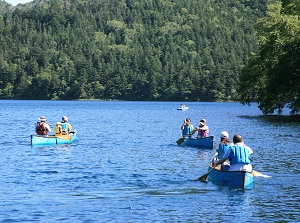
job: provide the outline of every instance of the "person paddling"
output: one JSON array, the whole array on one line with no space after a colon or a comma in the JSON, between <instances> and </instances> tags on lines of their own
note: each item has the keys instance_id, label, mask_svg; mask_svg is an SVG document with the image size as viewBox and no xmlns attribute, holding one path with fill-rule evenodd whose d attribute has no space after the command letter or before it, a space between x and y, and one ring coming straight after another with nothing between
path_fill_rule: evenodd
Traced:
<instances>
[{"instance_id":1,"label":"person paddling","mask_svg":"<svg viewBox=\"0 0 300 223\"><path fill-rule=\"evenodd\" d=\"M37 123L36 128L36 134L41 135L48 135L49 132L51 132L51 129L49 124L45 122L47 121L47 120L45 116L42 116L38 119L41 120Z\"/></svg>"},{"instance_id":2,"label":"person paddling","mask_svg":"<svg viewBox=\"0 0 300 223\"><path fill-rule=\"evenodd\" d=\"M57 122L54 128L55 134L57 136L61 136L62 134L62 123L61 122Z\"/></svg>"},{"instance_id":3,"label":"person paddling","mask_svg":"<svg viewBox=\"0 0 300 223\"><path fill-rule=\"evenodd\" d=\"M244 171L251 172L252 170L252 166L251 161L250 154L253 154L253 150L249 147L244 144L244 140L240 134L236 134L235 136L234 134L233 141L234 145L230 146L230 148L226 151L224 155L219 161L215 163L216 165L223 164L228 158L230 161L230 166L228 170L229 171Z\"/></svg>"},{"instance_id":4,"label":"person paddling","mask_svg":"<svg viewBox=\"0 0 300 223\"><path fill-rule=\"evenodd\" d=\"M213 158L212 163L213 168L217 162L223 157L226 152L226 151L234 144L230 142L229 137L229 133L225 131L222 131L220 137L220 141L218 145L218 148L216 149L216 153L214 157ZM228 160L226 160L222 165L221 169L224 170L228 170L230 164Z\"/></svg>"},{"instance_id":5,"label":"person paddling","mask_svg":"<svg viewBox=\"0 0 300 223\"><path fill-rule=\"evenodd\" d=\"M197 131L198 133L197 138L209 137L208 136L209 132L209 128L206 124L206 119L201 119L199 122L199 126L194 129L194 131Z\"/></svg>"},{"instance_id":6,"label":"person paddling","mask_svg":"<svg viewBox=\"0 0 300 223\"><path fill-rule=\"evenodd\" d=\"M195 132L193 132L194 128L192 124L191 125L191 120L190 118L186 118L184 121L184 122L181 127L182 132L182 136L184 137L189 136Z\"/></svg>"},{"instance_id":7,"label":"person paddling","mask_svg":"<svg viewBox=\"0 0 300 223\"><path fill-rule=\"evenodd\" d=\"M66 116L64 116L63 115L61 124L62 128L62 134L69 134L72 129L72 127L70 123L68 121L68 117Z\"/></svg>"}]
</instances>

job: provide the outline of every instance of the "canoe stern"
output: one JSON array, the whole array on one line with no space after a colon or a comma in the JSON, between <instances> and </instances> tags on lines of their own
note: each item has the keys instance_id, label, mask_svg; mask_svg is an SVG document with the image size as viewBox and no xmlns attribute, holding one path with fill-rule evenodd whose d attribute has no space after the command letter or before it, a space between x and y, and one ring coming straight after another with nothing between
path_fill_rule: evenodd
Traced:
<instances>
[{"instance_id":1,"label":"canoe stern","mask_svg":"<svg viewBox=\"0 0 300 223\"><path fill-rule=\"evenodd\" d=\"M184 142L181 143L181 146L187 146L201 148L206 148L213 149L214 147L214 136L208 136L210 137L196 138L186 138L185 137Z\"/></svg>"},{"instance_id":2,"label":"canoe stern","mask_svg":"<svg viewBox=\"0 0 300 223\"><path fill-rule=\"evenodd\" d=\"M253 183L253 174L249 172L243 171L223 171L214 169L210 174L209 173L208 179L215 183L220 185L224 185L236 188L252 189ZM209 167L208 170L211 170L211 167Z\"/></svg>"}]
</instances>

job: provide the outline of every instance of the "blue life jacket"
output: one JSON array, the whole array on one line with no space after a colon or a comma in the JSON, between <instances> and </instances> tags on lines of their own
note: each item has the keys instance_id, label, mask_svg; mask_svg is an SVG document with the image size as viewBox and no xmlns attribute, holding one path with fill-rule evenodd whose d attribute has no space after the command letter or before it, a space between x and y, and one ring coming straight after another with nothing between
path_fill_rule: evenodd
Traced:
<instances>
[{"instance_id":1,"label":"blue life jacket","mask_svg":"<svg viewBox=\"0 0 300 223\"><path fill-rule=\"evenodd\" d=\"M68 132L69 131L69 127L68 123L64 122L63 124L62 122L62 132Z\"/></svg>"},{"instance_id":2,"label":"blue life jacket","mask_svg":"<svg viewBox=\"0 0 300 223\"><path fill-rule=\"evenodd\" d=\"M184 125L184 129L182 131L182 135L186 135L191 134L193 129L191 125L190 128L188 125Z\"/></svg>"},{"instance_id":3,"label":"blue life jacket","mask_svg":"<svg viewBox=\"0 0 300 223\"><path fill-rule=\"evenodd\" d=\"M244 146L236 145L231 146L231 148L232 151L229 156L230 164L242 164L240 163L246 164L250 164L250 155L248 149Z\"/></svg>"},{"instance_id":4,"label":"blue life jacket","mask_svg":"<svg viewBox=\"0 0 300 223\"><path fill-rule=\"evenodd\" d=\"M225 152L230 148L230 145L226 143L220 143L219 146L218 150L218 154L217 158L220 159L224 156Z\"/></svg>"}]
</instances>

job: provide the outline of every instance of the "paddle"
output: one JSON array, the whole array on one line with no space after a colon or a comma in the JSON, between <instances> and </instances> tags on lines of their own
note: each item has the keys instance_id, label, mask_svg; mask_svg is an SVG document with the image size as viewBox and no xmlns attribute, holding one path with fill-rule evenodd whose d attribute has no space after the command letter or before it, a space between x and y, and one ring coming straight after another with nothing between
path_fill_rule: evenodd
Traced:
<instances>
[{"instance_id":1,"label":"paddle","mask_svg":"<svg viewBox=\"0 0 300 223\"><path fill-rule=\"evenodd\" d=\"M195 133L196 132L193 132L189 134L184 137L181 138L176 141L177 144L179 145L184 142L185 138L185 137L189 137Z\"/></svg>"},{"instance_id":2,"label":"paddle","mask_svg":"<svg viewBox=\"0 0 300 223\"><path fill-rule=\"evenodd\" d=\"M184 142L184 139L186 138L183 137L179 139L175 142L179 145Z\"/></svg>"},{"instance_id":3,"label":"paddle","mask_svg":"<svg viewBox=\"0 0 300 223\"><path fill-rule=\"evenodd\" d=\"M217 166L218 165L215 166L207 173L198 178L198 180L202 181L206 181L206 180L208 176Z\"/></svg>"},{"instance_id":4,"label":"paddle","mask_svg":"<svg viewBox=\"0 0 300 223\"><path fill-rule=\"evenodd\" d=\"M266 178L270 178L271 176L266 175L254 170L252 170L253 177L254 175L255 177L258 176Z\"/></svg>"}]
</instances>

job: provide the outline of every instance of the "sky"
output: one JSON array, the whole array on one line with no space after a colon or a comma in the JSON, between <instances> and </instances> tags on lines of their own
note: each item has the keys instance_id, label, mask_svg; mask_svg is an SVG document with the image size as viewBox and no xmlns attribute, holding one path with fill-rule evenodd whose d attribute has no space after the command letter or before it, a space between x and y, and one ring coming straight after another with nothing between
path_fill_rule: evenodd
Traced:
<instances>
[{"instance_id":1,"label":"sky","mask_svg":"<svg viewBox=\"0 0 300 223\"><path fill-rule=\"evenodd\" d=\"M5 0L6 2L12 4L14 6L15 6L20 3L22 4L27 3L32 1L30 0Z\"/></svg>"}]
</instances>

